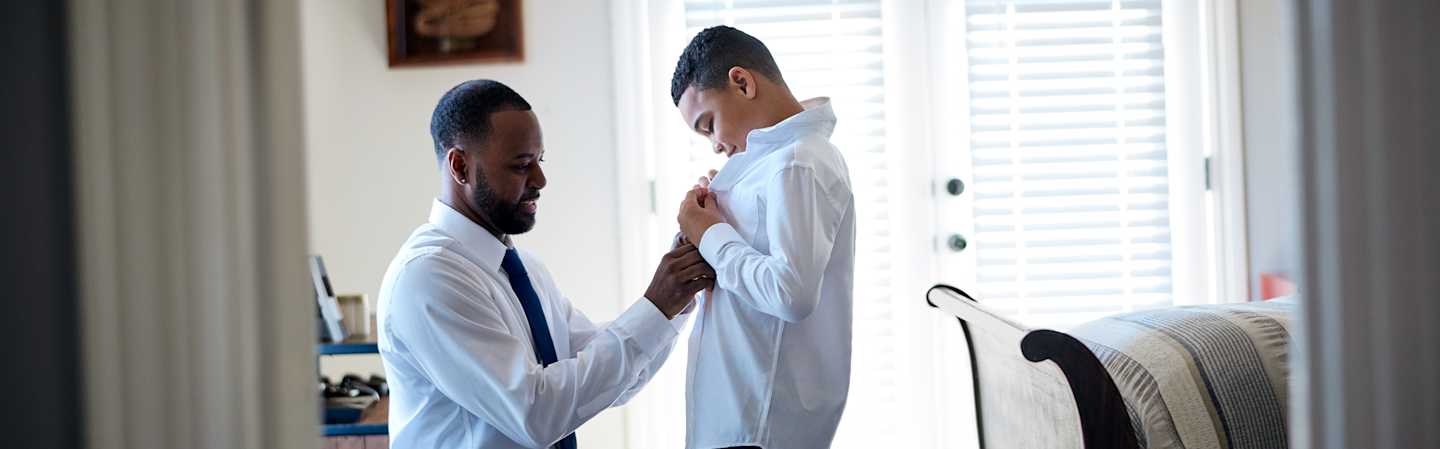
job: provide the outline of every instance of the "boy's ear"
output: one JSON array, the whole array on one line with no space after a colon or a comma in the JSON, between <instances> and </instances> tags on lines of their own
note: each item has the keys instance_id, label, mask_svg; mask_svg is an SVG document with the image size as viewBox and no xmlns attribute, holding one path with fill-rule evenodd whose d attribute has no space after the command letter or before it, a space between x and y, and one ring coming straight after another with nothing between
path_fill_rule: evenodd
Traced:
<instances>
[{"instance_id":1,"label":"boy's ear","mask_svg":"<svg viewBox=\"0 0 1440 449\"><path fill-rule=\"evenodd\" d=\"M727 76L730 86L738 92L743 97L747 99L754 99L757 94L757 90L758 86L754 74L749 70L739 66L736 66L729 69Z\"/></svg>"}]
</instances>

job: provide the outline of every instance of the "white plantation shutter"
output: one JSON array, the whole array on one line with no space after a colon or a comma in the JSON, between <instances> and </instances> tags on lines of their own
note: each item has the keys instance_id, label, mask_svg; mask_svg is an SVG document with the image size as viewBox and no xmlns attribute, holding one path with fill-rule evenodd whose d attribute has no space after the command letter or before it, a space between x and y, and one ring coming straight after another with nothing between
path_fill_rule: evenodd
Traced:
<instances>
[{"instance_id":1,"label":"white plantation shutter","mask_svg":"<svg viewBox=\"0 0 1440 449\"><path fill-rule=\"evenodd\" d=\"M904 296L894 290L896 274L892 267L893 196L891 184L896 174L888 162L883 33L880 0L686 0L684 17L690 36L714 25L731 25L763 40L776 59L786 82L798 99L830 96L838 121L832 140L847 158L857 209L857 248L855 274L855 312L851 393L835 447L875 447L900 441L910 404L901 404L897 390L901 375L897 358L904 353L897 330L902 327L897 308L914 303L914 295Z\"/></svg>"},{"instance_id":2,"label":"white plantation shutter","mask_svg":"<svg viewBox=\"0 0 1440 449\"><path fill-rule=\"evenodd\" d=\"M977 296L989 305L1032 325L1063 328L1102 315L1170 303L1172 254L1167 168L1165 82L1160 1L1010 0L971 0L966 2L966 46L968 51L970 147L973 175L967 195L974 195L974 234L968 238L976 263Z\"/></svg>"},{"instance_id":3,"label":"white plantation shutter","mask_svg":"<svg viewBox=\"0 0 1440 449\"><path fill-rule=\"evenodd\" d=\"M1065 328L1100 315L1171 304L1208 302L1209 235L1205 232L1212 199L1204 189L1204 156L1214 149L1208 95L1216 91L1203 74L1219 71L1205 57L1204 15L1196 2L1156 1L997 0L650 0L617 3L620 21L638 11L650 24L637 30L618 24L616 39L642 41L642 58L616 65L639 73L616 78L633 93L654 89L654 94L620 96L648 107L622 110L618 117L660 117L636 136L651 174L656 241L669 241L678 195L698 174L725 163L674 116L667 85L681 47L703 28L724 23L749 32L768 44L796 97L830 96L839 120L834 140L846 157L855 189L858 224L853 373L848 406L834 447L973 447L976 437L966 361L952 357L964 347L953 323L936 317L919 299L933 281L959 284L991 306L1035 327ZM679 396L657 396L632 423L632 434L644 437L634 447L673 448L684 428ZM649 391L678 391L680 380L662 371ZM951 177L963 180L967 191L953 197L933 188ZM946 237L959 234L969 241L964 251L945 250Z\"/></svg>"}]
</instances>

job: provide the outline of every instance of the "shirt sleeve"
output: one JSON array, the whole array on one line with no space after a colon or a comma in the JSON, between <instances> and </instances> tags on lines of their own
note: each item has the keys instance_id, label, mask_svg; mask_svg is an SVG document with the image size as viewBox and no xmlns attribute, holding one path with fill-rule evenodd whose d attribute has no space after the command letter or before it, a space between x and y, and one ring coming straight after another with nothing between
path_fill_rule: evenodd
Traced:
<instances>
[{"instance_id":1,"label":"shirt sleeve","mask_svg":"<svg viewBox=\"0 0 1440 449\"><path fill-rule=\"evenodd\" d=\"M612 322L582 338L585 344L571 357L543 367L536 361L528 344L506 327L495 301L509 298L490 298L492 291L477 283L466 272L474 267L456 259L435 255L414 259L397 278L386 330L406 346L420 371L448 398L485 421L512 440L526 447L547 447L569 434L601 411L618 401L651 366L650 362L672 345L677 333L662 313L649 301L639 301Z\"/></svg>"},{"instance_id":2,"label":"shirt sleeve","mask_svg":"<svg viewBox=\"0 0 1440 449\"><path fill-rule=\"evenodd\" d=\"M676 339L672 338L667 344L654 354L645 367L634 379L612 406L613 407L624 405L640 392L664 365L673 349ZM678 315L669 321L671 325L675 330L677 336L687 319L685 315ZM648 299L642 298L641 302L652 304Z\"/></svg>"},{"instance_id":3,"label":"shirt sleeve","mask_svg":"<svg viewBox=\"0 0 1440 449\"><path fill-rule=\"evenodd\" d=\"M610 407L624 405L649 382L668 359L669 354L673 349L676 339L671 337L650 359L625 388L623 392ZM561 300L561 305L568 313L571 343L577 354L584 351L595 336L600 335L603 328L593 324L583 312L573 307L568 300ZM678 315L669 321L671 327L675 330L677 335L683 328L687 318L683 315ZM647 298L641 298L640 302L654 305Z\"/></svg>"},{"instance_id":4,"label":"shirt sleeve","mask_svg":"<svg viewBox=\"0 0 1440 449\"><path fill-rule=\"evenodd\" d=\"M717 288L735 292L739 300L745 301L758 310L788 322L797 322L808 317L818 303L823 274L849 203L831 195L826 188L841 188L839 184L832 186L822 185L811 167L791 165L778 173L768 184L764 195L769 254L763 254L746 242L730 224L724 222L713 225L703 233L700 244L701 255L715 268L717 275Z\"/></svg>"}]
</instances>

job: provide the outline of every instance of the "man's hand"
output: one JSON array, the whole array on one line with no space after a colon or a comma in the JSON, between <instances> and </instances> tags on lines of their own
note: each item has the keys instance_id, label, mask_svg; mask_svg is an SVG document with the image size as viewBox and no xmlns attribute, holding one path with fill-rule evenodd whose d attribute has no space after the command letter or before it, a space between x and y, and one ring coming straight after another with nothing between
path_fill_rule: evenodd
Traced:
<instances>
[{"instance_id":1,"label":"man's hand","mask_svg":"<svg viewBox=\"0 0 1440 449\"><path fill-rule=\"evenodd\" d=\"M677 218L683 235L691 242L698 245L705 231L712 225L725 222L724 216L720 211L714 194L703 187L696 186L687 195L680 207L679 214Z\"/></svg>"},{"instance_id":2,"label":"man's hand","mask_svg":"<svg viewBox=\"0 0 1440 449\"><path fill-rule=\"evenodd\" d=\"M669 319L683 311L690 303L698 291L712 287L715 280L715 272L704 260L695 246L685 242L663 256L645 296Z\"/></svg>"}]
</instances>

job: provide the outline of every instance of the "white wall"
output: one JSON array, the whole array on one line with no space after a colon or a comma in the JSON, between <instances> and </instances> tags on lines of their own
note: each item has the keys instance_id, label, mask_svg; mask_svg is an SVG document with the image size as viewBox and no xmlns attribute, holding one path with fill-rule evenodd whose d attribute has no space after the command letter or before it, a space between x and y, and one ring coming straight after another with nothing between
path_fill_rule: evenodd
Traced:
<instances>
[{"instance_id":1,"label":"white wall","mask_svg":"<svg viewBox=\"0 0 1440 449\"><path fill-rule=\"evenodd\" d=\"M1304 263L1300 256L1301 207L1300 182L1300 138L1299 83L1297 50L1296 9L1292 1L1280 0L1246 0L1238 2L1240 27L1242 99L1244 126L1246 200L1248 229L1251 299L1260 299L1259 273L1266 272L1280 273L1297 282Z\"/></svg>"},{"instance_id":2,"label":"white wall","mask_svg":"<svg viewBox=\"0 0 1440 449\"><path fill-rule=\"evenodd\" d=\"M308 157L311 250L324 256L338 292L364 292L373 301L390 258L413 229L425 220L439 180L427 124L436 101L448 88L468 79L489 78L505 82L527 98L541 120L547 152L545 167L549 183L543 194L536 228L516 241L544 260L574 304L597 321L609 320L634 299L621 297L613 110L612 53L609 3L601 1L524 1L525 61L517 64L471 64L430 68L387 68L384 2L351 0L304 0L302 15ZM623 414L612 410L583 427L579 438L587 448L622 447L624 434ZM378 358L348 357L323 362L326 374L379 371Z\"/></svg>"}]
</instances>

